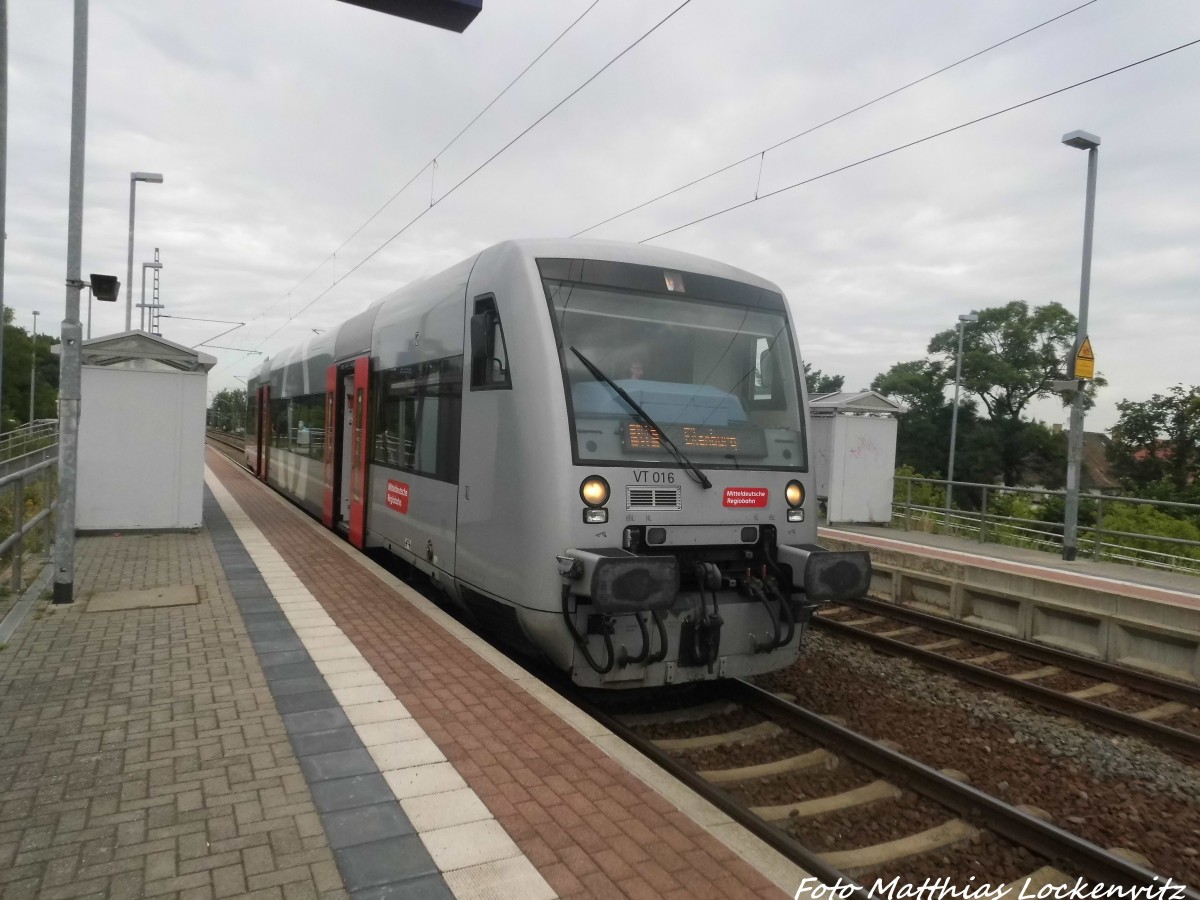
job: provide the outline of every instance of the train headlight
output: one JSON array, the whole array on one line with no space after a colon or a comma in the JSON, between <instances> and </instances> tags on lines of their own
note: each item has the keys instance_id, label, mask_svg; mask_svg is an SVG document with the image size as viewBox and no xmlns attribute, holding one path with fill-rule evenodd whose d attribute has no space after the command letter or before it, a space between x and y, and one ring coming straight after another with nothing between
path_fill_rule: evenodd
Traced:
<instances>
[{"instance_id":1,"label":"train headlight","mask_svg":"<svg viewBox=\"0 0 1200 900\"><path fill-rule=\"evenodd\" d=\"M791 508L795 509L802 506L805 498L805 491L802 483L796 480L792 480L787 485L785 489L785 497L786 501Z\"/></svg>"},{"instance_id":2,"label":"train headlight","mask_svg":"<svg viewBox=\"0 0 1200 900\"><path fill-rule=\"evenodd\" d=\"M789 508L786 515L787 521L791 523L803 522L806 516L802 507L805 497L805 491L802 483L797 480L792 480L785 487L785 498Z\"/></svg>"},{"instance_id":3,"label":"train headlight","mask_svg":"<svg viewBox=\"0 0 1200 900\"><path fill-rule=\"evenodd\" d=\"M585 479L580 485L580 496L584 503L593 510L605 505L609 497L610 489L606 480L598 475L592 475Z\"/></svg>"}]
</instances>

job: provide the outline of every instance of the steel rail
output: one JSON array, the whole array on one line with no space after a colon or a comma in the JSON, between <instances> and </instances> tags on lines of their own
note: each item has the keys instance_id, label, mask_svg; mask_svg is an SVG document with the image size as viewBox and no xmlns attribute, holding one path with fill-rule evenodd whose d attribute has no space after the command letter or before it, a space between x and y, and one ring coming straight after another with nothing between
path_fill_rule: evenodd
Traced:
<instances>
[{"instance_id":1,"label":"steel rail","mask_svg":"<svg viewBox=\"0 0 1200 900\"><path fill-rule=\"evenodd\" d=\"M1200 708L1200 687L1094 659L1078 654L978 627L894 604L870 599L854 599L840 605L887 617L945 635L959 638L1048 664L1057 665L1083 675L1105 681L1118 681L1135 690ZM813 619L822 625L832 620L818 616Z\"/></svg>"},{"instance_id":2,"label":"steel rail","mask_svg":"<svg viewBox=\"0 0 1200 900\"><path fill-rule=\"evenodd\" d=\"M940 804L1051 861L1086 876L1090 881L1141 887L1163 887L1161 877L1090 842L1022 811L967 784L957 781L934 769L744 681L736 680L722 683L726 698L773 720L782 719L796 730L837 748L838 752ZM1184 887L1178 896L1200 900L1200 893Z\"/></svg>"},{"instance_id":3,"label":"steel rail","mask_svg":"<svg viewBox=\"0 0 1200 900\"><path fill-rule=\"evenodd\" d=\"M206 432L206 438L220 444L239 450L244 450L244 439L240 439L220 432L215 432L210 430Z\"/></svg>"},{"instance_id":4,"label":"steel rail","mask_svg":"<svg viewBox=\"0 0 1200 900\"><path fill-rule=\"evenodd\" d=\"M1144 739L1155 745L1192 758L1200 759L1200 736L1153 721L1141 718L1029 682L1023 681L982 667L824 618L820 624L822 628L863 642L892 655L906 656L929 668L996 691L1013 695L1061 714L1099 726L1114 732Z\"/></svg>"},{"instance_id":5,"label":"steel rail","mask_svg":"<svg viewBox=\"0 0 1200 900\"><path fill-rule=\"evenodd\" d=\"M579 695L566 686L548 683L566 698L640 753L792 862L827 885L852 884L854 880L840 872L779 828L754 814L745 806L655 745L648 739L642 737L615 717ZM840 893L839 897L845 900L868 900L875 895L860 886L851 893Z\"/></svg>"}]
</instances>

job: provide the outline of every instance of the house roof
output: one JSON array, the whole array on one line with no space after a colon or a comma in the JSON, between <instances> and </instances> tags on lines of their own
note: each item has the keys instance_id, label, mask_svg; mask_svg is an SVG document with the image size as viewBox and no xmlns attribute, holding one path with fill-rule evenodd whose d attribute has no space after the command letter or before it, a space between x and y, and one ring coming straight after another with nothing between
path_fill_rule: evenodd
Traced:
<instances>
[{"instance_id":1,"label":"house roof","mask_svg":"<svg viewBox=\"0 0 1200 900\"><path fill-rule=\"evenodd\" d=\"M1112 472L1107 455L1107 448L1110 442L1106 434L1095 432L1084 432L1082 449L1081 484L1085 489L1112 490L1120 489L1121 485Z\"/></svg>"}]
</instances>

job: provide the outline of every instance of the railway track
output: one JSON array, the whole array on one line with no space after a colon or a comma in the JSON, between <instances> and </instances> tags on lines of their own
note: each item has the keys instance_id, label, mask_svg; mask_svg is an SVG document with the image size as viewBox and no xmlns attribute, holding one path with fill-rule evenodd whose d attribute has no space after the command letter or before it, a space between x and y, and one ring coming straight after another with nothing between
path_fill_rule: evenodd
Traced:
<instances>
[{"instance_id":1,"label":"railway track","mask_svg":"<svg viewBox=\"0 0 1200 900\"><path fill-rule=\"evenodd\" d=\"M1200 731L1174 727L1168 720L1200 718L1200 688L1002 635L913 610L871 600L850 601L813 618L816 627L868 645L889 654L906 657L926 667L980 686L1010 695L1113 732L1141 738L1154 745L1193 759L1200 759ZM1119 699L1129 710L1108 705ZM998 664L1015 670L1007 673L994 669ZM1058 680L1066 689L1048 686ZM1093 683L1080 687L1080 678ZM884 630L872 631L866 626L878 626Z\"/></svg>"},{"instance_id":2,"label":"railway track","mask_svg":"<svg viewBox=\"0 0 1200 900\"><path fill-rule=\"evenodd\" d=\"M987 869L970 868L972 884L1029 888L1073 885L1079 877L1093 884L1158 887L1164 880L1117 852L1106 850L1048 822L1041 810L1016 808L969 785L960 773L942 772L744 681L725 681L708 687L704 702L681 709L613 715L575 697L570 698L629 743L788 858L828 884L871 883L874 878L935 871L968 882L962 861L973 857L986 867L990 856L1001 876L989 878ZM856 815L874 837L873 842L831 849L811 847L814 839L827 838L841 814ZM1179 895L1197 900L1199 893L1188 891ZM737 764L711 765L716 758ZM855 896L870 896L864 887Z\"/></svg>"},{"instance_id":3,"label":"railway track","mask_svg":"<svg viewBox=\"0 0 1200 900\"><path fill-rule=\"evenodd\" d=\"M210 429L206 431L206 440L215 444L220 451L240 462L244 448L244 437Z\"/></svg>"}]
</instances>

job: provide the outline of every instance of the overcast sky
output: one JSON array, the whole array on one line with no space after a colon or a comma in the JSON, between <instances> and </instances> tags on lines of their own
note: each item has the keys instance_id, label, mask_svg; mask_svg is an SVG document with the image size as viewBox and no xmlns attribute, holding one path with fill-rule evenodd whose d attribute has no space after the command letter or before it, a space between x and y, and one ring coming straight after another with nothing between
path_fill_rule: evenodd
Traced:
<instances>
[{"instance_id":1,"label":"overcast sky","mask_svg":"<svg viewBox=\"0 0 1200 900\"><path fill-rule=\"evenodd\" d=\"M421 170L494 96L591 5L593 0L491 0L462 36L327 0L91 0L83 271L125 275L130 171L162 172L164 184L138 186L134 287L136 301L142 265L161 247L163 300L168 315L248 322L214 343L271 353L350 316L379 296L506 238L571 235L634 205L772 145L1079 5L1084 0L956 0L831 2L694 0L451 195L444 194L680 4L681 0L602 0L430 169ZM1060 144L1062 134L1080 128L1102 137L1089 331L1100 371L1111 381L1087 423L1090 431L1114 425L1117 402L1200 382L1200 116L1199 45L663 236L653 241L742 267L782 285L794 309L804 359L858 389L895 363L923 356L930 337L966 312L1015 300L1078 307L1086 154ZM1099 0L1059 20L769 153L688 190L589 232L589 236L639 241L728 207L1200 38L1200 5L1193 0ZM73 7L71 0L8 0L10 71L5 299L21 324L56 333L63 315ZM262 357L210 349L219 358L209 388L236 387ZM166 318L164 337L196 345L230 326ZM93 337L124 329L124 302L94 305ZM417 180L351 241L341 245L415 174ZM1066 422L1066 413L1047 402L1035 412L1048 422ZM424 209L428 212L399 237L382 246Z\"/></svg>"}]
</instances>

